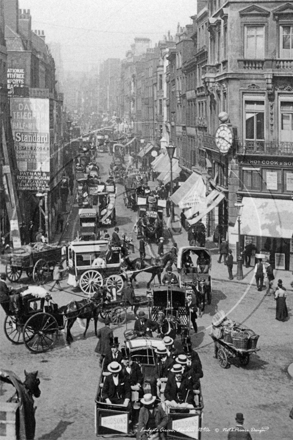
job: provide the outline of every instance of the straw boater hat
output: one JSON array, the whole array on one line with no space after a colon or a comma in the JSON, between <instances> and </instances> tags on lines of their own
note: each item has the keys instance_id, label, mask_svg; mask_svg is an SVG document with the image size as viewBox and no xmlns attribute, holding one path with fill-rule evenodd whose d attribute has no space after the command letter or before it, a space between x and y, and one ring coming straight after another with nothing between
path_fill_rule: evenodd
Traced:
<instances>
[{"instance_id":1,"label":"straw boater hat","mask_svg":"<svg viewBox=\"0 0 293 440\"><path fill-rule=\"evenodd\" d=\"M146 316L145 312L143 311L139 311L137 315L139 318L142 318Z\"/></svg>"},{"instance_id":2,"label":"straw boater hat","mask_svg":"<svg viewBox=\"0 0 293 440\"><path fill-rule=\"evenodd\" d=\"M145 394L143 398L141 399L141 403L145 405L149 405L153 404L156 399L157 398L150 393L146 393L148 394Z\"/></svg>"},{"instance_id":3,"label":"straw boater hat","mask_svg":"<svg viewBox=\"0 0 293 440\"><path fill-rule=\"evenodd\" d=\"M187 356L184 354L180 354L175 360L177 364L179 364L183 365L187 364Z\"/></svg>"},{"instance_id":4,"label":"straw boater hat","mask_svg":"<svg viewBox=\"0 0 293 440\"><path fill-rule=\"evenodd\" d=\"M177 364L174 364L171 370L171 372L175 373L176 374L181 374L183 370L183 366L181 364L175 363Z\"/></svg>"},{"instance_id":5,"label":"straw boater hat","mask_svg":"<svg viewBox=\"0 0 293 440\"><path fill-rule=\"evenodd\" d=\"M115 361L111 362L108 366L108 370L112 373L119 373L122 369L122 367L118 362Z\"/></svg>"},{"instance_id":6,"label":"straw boater hat","mask_svg":"<svg viewBox=\"0 0 293 440\"><path fill-rule=\"evenodd\" d=\"M161 355L168 354L168 352L164 344L160 344L160 346L159 344L155 351L156 354Z\"/></svg>"},{"instance_id":7,"label":"straw boater hat","mask_svg":"<svg viewBox=\"0 0 293 440\"><path fill-rule=\"evenodd\" d=\"M162 237L159 238L160 241L164 241L164 238Z\"/></svg>"},{"instance_id":8,"label":"straw boater hat","mask_svg":"<svg viewBox=\"0 0 293 440\"><path fill-rule=\"evenodd\" d=\"M173 345L174 341L173 338L169 337L171 336L166 336L163 338L163 342L165 346L169 346Z\"/></svg>"}]
</instances>

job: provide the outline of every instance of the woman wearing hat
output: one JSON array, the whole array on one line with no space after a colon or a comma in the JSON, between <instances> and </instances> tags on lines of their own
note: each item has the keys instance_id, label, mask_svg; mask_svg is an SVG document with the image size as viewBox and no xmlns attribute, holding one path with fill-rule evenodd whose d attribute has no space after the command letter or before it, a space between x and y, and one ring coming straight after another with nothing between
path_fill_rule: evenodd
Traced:
<instances>
[{"instance_id":1,"label":"woman wearing hat","mask_svg":"<svg viewBox=\"0 0 293 440\"><path fill-rule=\"evenodd\" d=\"M286 303L286 299L287 295L286 292L286 288L284 287L281 279L278 279L278 284L275 290L276 310L276 320L281 321L283 322L287 320L288 316L288 311Z\"/></svg>"},{"instance_id":2,"label":"woman wearing hat","mask_svg":"<svg viewBox=\"0 0 293 440\"><path fill-rule=\"evenodd\" d=\"M141 400L142 406L139 413L139 417L137 434L136 439L139 440L165 440L167 437L166 432L168 421L168 417L161 404L155 405L156 397L147 392ZM149 437L150 432L151 436Z\"/></svg>"},{"instance_id":3,"label":"woman wearing hat","mask_svg":"<svg viewBox=\"0 0 293 440\"><path fill-rule=\"evenodd\" d=\"M177 363L172 366L171 373L168 378L165 389L164 394L166 402L168 401L172 406L177 406L175 405L184 403L194 405L194 400L192 386L192 382L183 376L184 372L184 368L183 368L182 364Z\"/></svg>"},{"instance_id":4,"label":"woman wearing hat","mask_svg":"<svg viewBox=\"0 0 293 440\"><path fill-rule=\"evenodd\" d=\"M112 374L106 376L102 391L102 398L109 404L120 404L130 408L131 389L129 381L121 374L122 366L118 362L114 361L108 365L108 372Z\"/></svg>"}]
</instances>

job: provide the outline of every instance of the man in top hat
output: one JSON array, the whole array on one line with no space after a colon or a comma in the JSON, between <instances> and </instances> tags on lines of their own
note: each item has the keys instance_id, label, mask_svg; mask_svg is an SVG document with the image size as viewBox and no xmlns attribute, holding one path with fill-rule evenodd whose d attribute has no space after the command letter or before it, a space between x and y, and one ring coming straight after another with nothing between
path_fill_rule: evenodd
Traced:
<instances>
[{"instance_id":1,"label":"man in top hat","mask_svg":"<svg viewBox=\"0 0 293 440\"><path fill-rule=\"evenodd\" d=\"M95 353L100 354L100 359L99 363L101 367L102 366L103 360L107 354L111 351L110 347L110 343L113 339L113 332L110 328L110 321L107 317L104 322L105 326L100 329L98 329L97 334L97 338L98 336L99 340L95 349Z\"/></svg>"},{"instance_id":2,"label":"man in top hat","mask_svg":"<svg viewBox=\"0 0 293 440\"><path fill-rule=\"evenodd\" d=\"M123 358L122 352L119 349L119 344L118 337L110 338L110 344L109 342L110 348L105 357L104 366L104 371L105 371L110 363L114 361L121 363Z\"/></svg>"},{"instance_id":3,"label":"man in top hat","mask_svg":"<svg viewBox=\"0 0 293 440\"><path fill-rule=\"evenodd\" d=\"M194 398L191 381L184 377L184 370L181 364L175 363L170 371L174 374L169 375L164 392L165 400L169 402L173 406L184 403L194 405Z\"/></svg>"},{"instance_id":4,"label":"man in top hat","mask_svg":"<svg viewBox=\"0 0 293 440\"><path fill-rule=\"evenodd\" d=\"M156 397L147 392L141 400L142 406L139 413L138 427L136 439L139 440L166 440L167 436L166 433L168 421L168 417L162 405L162 404L155 405Z\"/></svg>"},{"instance_id":5,"label":"man in top hat","mask_svg":"<svg viewBox=\"0 0 293 440\"><path fill-rule=\"evenodd\" d=\"M118 362L114 361L108 365L108 372L112 374L106 376L102 391L102 398L109 404L120 404L130 408L131 389L129 382L126 378L121 375L122 367Z\"/></svg>"},{"instance_id":6,"label":"man in top hat","mask_svg":"<svg viewBox=\"0 0 293 440\"><path fill-rule=\"evenodd\" d=\"M252 440L252 438L249 431L246 430L243 425L244 421L244 418L242 413L237 413L236 416L236 427L230 429L228 435L228 440Z\"/></svg>"},{"instance_id":7,"label":"man in top hat","mask_svg":"<svg viewBox=\"0 0 293 440\"><path fill-rule=\"evenodd\" d=\"M187 368L186 375L187 377L191 377L191 378L193 385L193 389L197 391L200 387L200 380L203 376L202 364L201 363L199 356L192 348L191 344L184 347L187 359L186 370Z\"/></svg>"},{"instance_id":8,"label":"man in top hat","mask_svg":"<svg viewBox=\"0 0 293 440\"><path fill-rule=\"evenodd\" d=\"M159 239L158 250L158 254L161 258L164 254L164 237L160 237Z\"/></svg>"},{"instance_id":9,"label":"man in top hat","mask_svg":"<svg viewBox=\"0 0 293 440\"><path fill-rule=\"evenodd\" d=\"M152 331L156 330L158 328L157 323L151 320L147 319L145 312L141 311L139 311L137 317L138 315L138 318L135 322L134 326L134 330L137 334L139 336L147 336L151 337L152 335Z\"/></svg>"}]
</instances>

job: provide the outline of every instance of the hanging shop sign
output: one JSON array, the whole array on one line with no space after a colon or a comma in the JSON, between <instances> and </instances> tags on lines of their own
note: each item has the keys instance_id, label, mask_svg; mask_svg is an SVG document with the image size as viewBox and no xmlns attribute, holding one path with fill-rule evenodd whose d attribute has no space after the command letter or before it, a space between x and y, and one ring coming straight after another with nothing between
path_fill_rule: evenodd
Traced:
<instances>
[{"instance_id":1,"label":"hanging shop sign","mask_svg":"<svg viewBox=\"0 0 293 440\"><path fill-rule=\"evenodd\" d=\"M49 99L25 98L11 98L10 103L12 122L12 129L14 140L16 156L19 173L17 176L18 184L18 189L31 191L46 190L50 179L50 141L49 118Z\"/></svg>"}]
</instances>

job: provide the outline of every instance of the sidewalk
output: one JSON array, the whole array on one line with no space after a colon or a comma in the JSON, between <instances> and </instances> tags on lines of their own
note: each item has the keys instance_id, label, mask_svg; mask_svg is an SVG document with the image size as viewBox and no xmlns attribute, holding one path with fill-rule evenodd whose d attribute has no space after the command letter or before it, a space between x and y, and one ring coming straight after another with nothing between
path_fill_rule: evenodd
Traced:
<instances>
[{"instance_id":1,"label":"sidewalk","mask_svg":"<svg viewBox=\"0 0 293 440\"><path fill-rule=\"evenodd\" d=\"M218 263L219 253L217 244L213 242L210 238L207 238L206 243L206 248L210 251L212 259L212 264L211 275L214 280L245 284L251 283L256 286L256 283L254 277L254 267L246 268L243 264L243 280L237 280L236 276L237 272L237 264L235 261L233 267L233 271L234 279L229 281L227 268L222 261L222 263ZM274 270L274 275L275 277L274 284L275 287L278 279L282 279L283 283L287 290L293 290L291 286L291 282L293 281L293 277L291 271L278 270ZM180 233L173 232L170 226L170 220L169 222L169 231L172 236L173 242L177 243L178 247L189 246L187 235L187 231L182 227ZM175 222L176 230L180 230L179 229L177 220ZM175 213L176 220L179 216Z\"/></svg>"}]
</instances>

